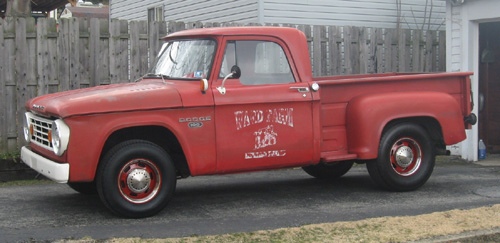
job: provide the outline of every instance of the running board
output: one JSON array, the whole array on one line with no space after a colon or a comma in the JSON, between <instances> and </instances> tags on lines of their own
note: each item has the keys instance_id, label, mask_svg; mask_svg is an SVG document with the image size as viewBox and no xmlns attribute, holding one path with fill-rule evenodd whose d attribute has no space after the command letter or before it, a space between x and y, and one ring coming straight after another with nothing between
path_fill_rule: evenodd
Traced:
<instances>
[{"instance_id":1,"label":"running board","mask_svg":"<svg viewBox=\"0 0 500 243\"><path fill-rule=\"evenodd\" d=\"M342 161L358 159L356 154L347 154L343 152L340 152L337 151L333 152L321 152L321 162L333 162Z\"/></svg>"}]
</instances>

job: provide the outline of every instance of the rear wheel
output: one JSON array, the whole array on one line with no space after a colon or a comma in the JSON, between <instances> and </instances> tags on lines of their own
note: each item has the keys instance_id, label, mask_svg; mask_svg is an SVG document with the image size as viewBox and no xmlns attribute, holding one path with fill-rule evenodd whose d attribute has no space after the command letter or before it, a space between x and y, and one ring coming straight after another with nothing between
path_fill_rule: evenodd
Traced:
<instances>
[{"instance_id":1,"label":"rear wheel","mask_svg":"<svg viewBox=\"0 0 500 243\"><path fill-rule=\"evenodd\" d=\"M117 145L106 154L99 169L97 179L97 190L100 197L104 204L112 211L121 216L133 218L138 218L151 216L161 211L172 197L176 186L176 174L174 165L168 154L160 147L150 142L141 140L131 140Z\"/></svg>"},{"instance_id":2,"label":"rear wheel","mask_svg":"<svg viewBox=\"0 0 500 243\"><path fill-rule=\"evenodd\" d=\"M387 130L383 135L380 142L378 154L378 158L367 163L367 168L371 177L376 183L385 188L392 191L410 191L416 189L421 186L428 180L432 173L435 162L435 157L433 144L426 130L420 126L412 123L401 123Z\"/></svg>"},{"instance_id":3,"label":"rear wheel","mask_svg":"<svg viewBox=\"0 0 500 243\"><path fill-rule=\"evenodd\" d=\"M310 175L317 178L322 179L335 179L340 177L347 173L350 170L354 163L353 161L341 161L343 162L331 163L327 164L323 163L302 167L303 170Z\"/></svg>"}]
</instances>

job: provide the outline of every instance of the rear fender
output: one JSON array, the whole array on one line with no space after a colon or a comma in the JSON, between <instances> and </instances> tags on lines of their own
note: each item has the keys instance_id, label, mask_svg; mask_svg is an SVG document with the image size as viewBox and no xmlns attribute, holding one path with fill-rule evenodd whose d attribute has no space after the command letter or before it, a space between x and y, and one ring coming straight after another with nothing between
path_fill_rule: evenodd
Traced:
<instances>
[{"instance_id":1,"label":"rear fender","mask_svg":"<svg viewBox=\"0 0 500 243\"><path fill-rule=\"evenodd\" d=\"M407 118L428 117L433 118L440 124L445 144L449 145L457 143L466 138L465 131L464 118L459 104L455 98L449 94L440 92L403 92L401 93L395 93L369 94L356 97L349 102L346 113L347 128L349 153L357 154L359 159L372 159L377 158L378 154L379 142L383 131L387 124L394 120Z\"/></svg>"}]
</instances>

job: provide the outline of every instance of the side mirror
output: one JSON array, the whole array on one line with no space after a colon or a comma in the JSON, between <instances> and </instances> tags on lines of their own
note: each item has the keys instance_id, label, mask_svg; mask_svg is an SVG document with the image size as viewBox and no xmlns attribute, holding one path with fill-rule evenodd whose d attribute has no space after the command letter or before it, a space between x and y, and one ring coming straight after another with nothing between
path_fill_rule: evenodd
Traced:
<instances>
[{"instance_id":1,"label":"side mirror","mask_svg":"<svg viewBox=\"0 0 500 243\"><path fill-rule=\"evenodd\" d=\"M233 65L231 69L231 73L230 73L223 79L222 84L219 88L218 86L217 89L222 95L225 95L226 91L225 86L224 88L225 81L229 78L239 78L241 75L241 70L237 65Z\"/></svg>"},{"instance_id":2,"label":"side mirror","mask_svg":"<svg viewBox=\"0 0 500 243\"><path fill-rule=\"evenodd\" d=\"M241 77L241 69L236 65L234 65L233 67L232 65L231 72L233 75L232 74L231 78L235 78L237 79Z\"/></svg>"}]
</instances>

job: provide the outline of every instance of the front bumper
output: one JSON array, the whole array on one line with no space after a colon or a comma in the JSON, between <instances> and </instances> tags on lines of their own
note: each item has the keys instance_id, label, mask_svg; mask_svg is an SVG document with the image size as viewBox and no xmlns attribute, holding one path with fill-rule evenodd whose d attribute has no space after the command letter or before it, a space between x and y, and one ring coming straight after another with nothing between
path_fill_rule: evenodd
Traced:
<instances>
[{"instance_id":1,"label":"front bumper","mask_svg":"<svg viewBox=\"0 0 500 243\"><path fill-rule=\"evenodd\" d=\"M61 183L67 183L69 179L69 163L58 163L51 160L45 158L35 153L28 147L24 146L21 150L21 160L30 167L41 174L50 179L56 182Z\"/></svg>"}]
</instances>

